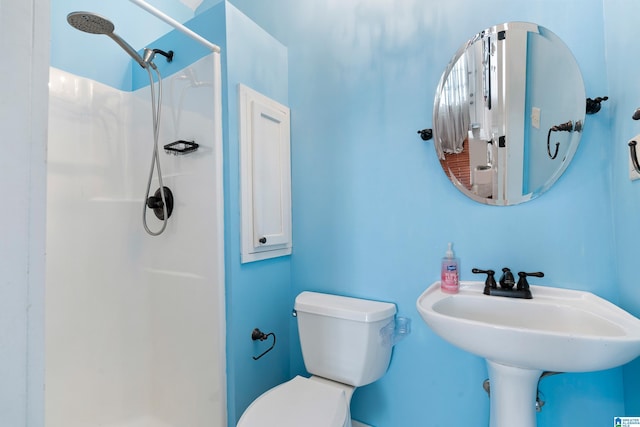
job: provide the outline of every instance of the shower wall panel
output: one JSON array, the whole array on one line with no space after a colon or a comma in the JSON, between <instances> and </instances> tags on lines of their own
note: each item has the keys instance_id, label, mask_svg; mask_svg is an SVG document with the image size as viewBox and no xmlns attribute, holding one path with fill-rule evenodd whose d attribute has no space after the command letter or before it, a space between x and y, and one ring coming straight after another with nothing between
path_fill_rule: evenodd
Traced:
<instances>
[{"instance_id":1,"label":"shower wall panel","mask_svg":"<svg viewBox=\"0 0 640 427\"><path fill-rule=\"evenodd\" d=\"M144 236L139 264L145 283L149 283L150 312L152 394L153 412L173 426L219 426L226 423L224 369L224 282L221 274L223 254L222 236L217 225L223 214L222 208L221 166L220 125L212 121L216 115L213 71L215 55L210 55L164 80L160 138L163 184L173 191L175 202L174 211L166 231L158 237ZM133 130L135 139L144 140L150 127L149 88L143 88L134 92ZM200 145L197 151L183 155L166 155L161 146L178 140L192 141ZM147 146L142 154L144 166L151 162L150 144L142 144ZM148 222L154 231L162 224L152 215L148 215ZM160 187L154 178L151 191Z\"/></svg>"},{"instance_id":2,"label":"shower wall panel","mask_svg":"<svg viewBox=\"0 0 640 427\"><path fill-rule=\"evenodd\" d=\"M148 331L149 307L146 287L141 285L139 274L130 260L128 246L132 235L136 233L134 217L140 204L126 190L126 166L129 161L127 130L120 119L131 114L130 95L90 81L51 68L50 89L48 167L46 333L46 427L105 425L109 426L144 415L150 404L146 386L151 380L149 365L150 340Z\"/></svg>"},{"instance_id":3,"label":"shower wall panel","mask_svg":"<svg viewBox=\"0 0 640 427\"><path fill-rule=\"evenodd\" d=\"M142 226L143 202L153 146L149 87L128 93L52 68L50 87L46 322L46 427L206 427L224 426L226 418L224 347L224 282L219 221L223 213L220 193L221 137L215 102L220 95L214 92L214 55L210 55L164 80L162 123L159 142L164 182L175 194L175 208L165 232L156 238L146 234ZM182 156L167 156L161 146L178 139L196 141L200 146L197 152ZM156 231L161 225L150 210L147 215L150 227ZM152 192L159 187L154 179Z\"/></svg>"}]
</instances>

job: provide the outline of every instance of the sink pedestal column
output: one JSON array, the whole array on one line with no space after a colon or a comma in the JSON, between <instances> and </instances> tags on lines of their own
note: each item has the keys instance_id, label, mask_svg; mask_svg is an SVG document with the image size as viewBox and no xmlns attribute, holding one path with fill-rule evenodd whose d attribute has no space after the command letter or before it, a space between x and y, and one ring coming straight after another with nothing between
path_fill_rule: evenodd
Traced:
<instances>
[{"instance_id":1,"label":"sink pedestal column","mask_svg":"<svg viewBox=\"0 0 640 427\"><path fill-rule=\"evenodd\" d=\"M504 365L487 360L490 383L490 427L536 427L536 412L535 407L538 382L543 371L518 368Z\"/></svg>"}]
</instances>

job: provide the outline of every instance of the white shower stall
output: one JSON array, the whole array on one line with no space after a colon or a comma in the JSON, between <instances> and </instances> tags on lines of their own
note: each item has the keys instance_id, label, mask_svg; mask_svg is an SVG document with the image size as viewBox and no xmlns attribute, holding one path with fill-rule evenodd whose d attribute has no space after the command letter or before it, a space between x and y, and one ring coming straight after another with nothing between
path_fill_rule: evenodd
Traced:
<instances>
[{"instance_id":1,"label":"white shower stall","mask_svg":"<svg viewBox=\"0 0 640 427\"><path fill-rule=\"evenodd\" d=\"M159 145L164 183L174 193L175 207L165 232L156 238L148 235L142 227L143 204L153 145L152 117L149 86L129 93L51 67L50 76L47 212L45 427L220 427L226 424L225 331L220 55L214 52L163 80L163 102ZM178 156L166 154L161 146L177 140L195 141L200 146L196 152ZM158 230L162 223L147 209L150 229ZM160 187L155 179L150 192Z\"/></svg>"}]
</instances>

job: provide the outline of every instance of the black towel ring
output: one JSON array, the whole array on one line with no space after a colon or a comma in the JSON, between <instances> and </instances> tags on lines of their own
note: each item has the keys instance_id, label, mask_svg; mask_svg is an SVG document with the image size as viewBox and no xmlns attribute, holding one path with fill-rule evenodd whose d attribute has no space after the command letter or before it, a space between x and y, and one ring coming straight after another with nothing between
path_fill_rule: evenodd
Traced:
<instances>
[{"instance_id":1,"label":"black towel ring","mask_svg":"<svg viewBox=\"0 0 640 427\"><path fill-rule=\"evenodd\" d=\"M551 133L555 130L551 127L548 132L547 143L547 149L549 158L553 160L557 157L560 143L556 141L555 147L555 151L553 155L551 154L550 143L550 139Z\"/></svg>"},{"instance_id":2,"label":"black towel ring","mask_svg":"<svg viewBox=\"0 0 640 427\"><path fill-rule=\"evenodd\" d=\"M575 130L579 131L581 130L581 126L578 125L582 122L576 122L576 128L580 129L575 129L572 120L568 121L568 122L553 126L549 129L547 139L547 147L548 155L552 160L556 158L558 154L560 142L556 142L556 146L555 151L553 155L551 154L550 143L550 137L552 132L565 131L571 132Z\"/></svg>"},{"instance_id":3,"label":"black towel ring","mask_svg":"<svg viewBox=\"0 0 640 427\"><path fill-rule=\"evenodd\" d=\"M637 156L637 151L636 149L637 143L634 139L628 143L630 150L630 157L634 168L636 172L640 174L640 165Z\"/></svg>"}]
</instances>

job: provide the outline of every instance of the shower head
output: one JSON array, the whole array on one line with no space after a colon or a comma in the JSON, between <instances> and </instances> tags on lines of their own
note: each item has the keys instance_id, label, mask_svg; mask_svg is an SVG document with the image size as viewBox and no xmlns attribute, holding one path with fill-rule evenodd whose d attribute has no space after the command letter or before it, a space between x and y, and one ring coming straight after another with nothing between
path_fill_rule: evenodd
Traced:
<instances>
[{"instance_id":1,"label":"shower head","mask_svg":"<svg viewBox=\"0 0 640 427\"><path fill-rule=\"evenodd\" d=\"M140 56L130 45L116 34L114 32L115 27L113 23L107 19L95 13L78 11L67 14L67 22L73 27L81 31L92 34L103 34L108 36L113 40L121 47L143 68L147 68L148 64Z\"/></svg>"},{"instance_id":2,"label":"shower head","mask_svg":"<svg viewBox=\"0 0 640 427\"><path fill-rule=\"evenodd\" d=\"M96 14L88 12L72 12L67 15L67 20L70 25L79 30L87 33L96 34L103 34L107 35L114 32L115 27L112 22L105 18Z\"/></svg>"}]
</instances>

